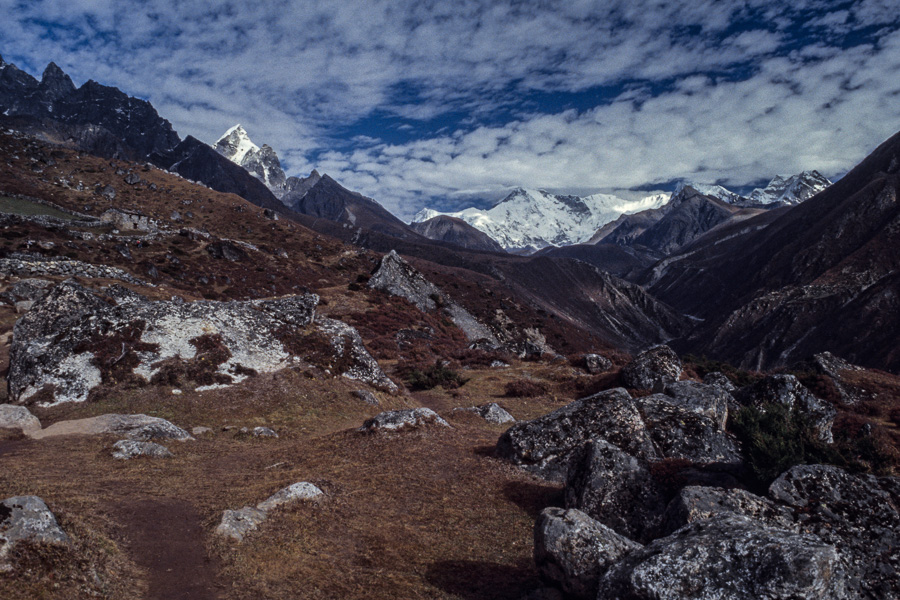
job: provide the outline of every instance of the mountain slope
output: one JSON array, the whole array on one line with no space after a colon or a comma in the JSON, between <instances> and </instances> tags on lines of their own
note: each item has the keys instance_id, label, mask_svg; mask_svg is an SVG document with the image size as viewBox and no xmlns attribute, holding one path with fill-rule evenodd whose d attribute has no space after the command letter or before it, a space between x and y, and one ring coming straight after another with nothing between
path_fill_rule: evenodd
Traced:
<instances>
[{"instance_id":1,"label":"mountain slope","mask_svg":"<svg viewBox=\"0 0 900 600\"><path fill-rule=\"evenodd\" d=\"M425 221L411 223L410 227L419 234L432 240L440 241L470 249L499 252L504 252L503 248L488 235L476 229L461 219L444 215L439 215Z\"/></svg>"}]
</instances>

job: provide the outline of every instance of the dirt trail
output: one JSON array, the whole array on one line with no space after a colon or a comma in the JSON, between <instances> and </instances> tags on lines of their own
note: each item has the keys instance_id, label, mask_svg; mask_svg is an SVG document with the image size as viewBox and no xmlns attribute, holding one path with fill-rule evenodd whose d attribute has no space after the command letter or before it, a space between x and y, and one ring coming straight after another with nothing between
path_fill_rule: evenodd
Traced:
<instances>
[{"instance_id":1,"label":"dirt trail","mask_svg":"<svg viewBox=\"0 0 900 600\"><path fill-rule=\"evenodd\" d=\"M122 527L126 536L125 549L139 567L147 571L149 587L148 600L215 600L221 597L217 588L216 566L207 558L203 545L204 532L201 527L199 515L193 505L186 501L173 498L152 498L148 499L126 499L108 508Z\"/></svg>"}]
</instances>

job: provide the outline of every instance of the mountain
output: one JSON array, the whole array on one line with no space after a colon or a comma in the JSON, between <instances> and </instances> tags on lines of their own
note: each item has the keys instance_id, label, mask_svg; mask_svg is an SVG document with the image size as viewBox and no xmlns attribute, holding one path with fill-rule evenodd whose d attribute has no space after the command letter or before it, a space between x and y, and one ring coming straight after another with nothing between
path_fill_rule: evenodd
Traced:
<instances>
[{"instance_id":1,"label":"mountain","mask_svg":"<svg viewBox=\"0 0 900 600\"><path fill-rule=\"evenodd\" d=\"M791 364L826 349L856 363L893 370L900 368L900 349L896 342L900 329L900 159L900 133L885 142L842 179L810 199L794 207L763 212L752 218L717 230L654 266L645 281L651 294L697 319L701 326L682 343L683 348L758 369Z\"/></svg>"},{"instance_id":2,"label":"mountain","mask_svg":"<svg viewBox=\"0 0 900 600\"><path fill-rule=\"evenodd\" d=\"M279 198L286 192L286 177L276 153L270 146L266 145L259 147L251 141L245 129L239 124L229 130L213 145L218 152L233 162L243 167L253 175L259 179Z\"/></svg>"},{"instance_id":3,"label":"mountain","mask_svg":"<svg viewBox=\"0 0 900 600\"><path fill-rule=\"evenodd\" d=\"M778 203L790 205L795 205L809 199L830 186L833 183L817 171L813 170L787 177L777 176L764 188L758 188L753 190L748 197L749 202L757 204L767 204Z\"/></svg>"},{"instance_id":4,"label":"mountain","mask_svg":"<svg viewBox=\"0 0 900 600\"><path fill-rule=\"evenodd\" d=\"M488 235L506 249L538 249L550 246L561 246L587 241L599 227L623 214L662 206L669 198L665 195L656 195L633 201L606 194L599 194L583 197L551 194L545 191L517 188L489 210L470 208L454 213L442 213L429 209L424 209L413 218L413 222L422 222L442 214L460 219Z\"/></svg>"},{"instance_id":5,"label":"mountain","mask_svg":"<svg viewBox=\"0 0 900 600\"><path fill-rule=\"evenodd\" d=\"M689 181L685 181L678 184L672 196L679 194L684 188L689 187L706 196L717 198L717 199L729 204L737 204L745 200L741 195L727 189L720 185L714 184L706 184Z\"/></svg>"},{"instance_id":6,"label":"mountain","mask_svg":"<svg viewBox=\"0 0 900 600\"><path fill-rule=\"evenodd\" d=\"M432 240L440 241L470 249L499 252L504 252L503 248L488 235L476 229L461 219L444 215L438 215L425 221L411 223L410 227L419 234Z\"/></svg>"}]
</instances>

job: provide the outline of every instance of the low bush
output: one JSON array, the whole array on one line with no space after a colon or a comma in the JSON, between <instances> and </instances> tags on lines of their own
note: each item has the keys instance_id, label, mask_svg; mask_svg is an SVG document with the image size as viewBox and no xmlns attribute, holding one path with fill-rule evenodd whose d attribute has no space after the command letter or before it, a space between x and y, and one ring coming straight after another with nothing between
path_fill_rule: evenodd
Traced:
<instances>
[{"instance_id":1,"label":"low bush","mask_svg":"<svg viewBox=\"0 0 900 600\"><path fill-rule=\"evenodd\" d=\"M537 397L546 394L548 391L547 385L540 382L528 379L520 379L508 382L505 386L505 395L508 397L519 397L528 398Z\"/></svg>"},{"instance_id":2,"label":"low bush","mask_svg":"<svg viewBox=\"0 0 900 600\"><path fill-rule=\"evenodd\" d=\"M439 386L449 389L455 389L465 384L468 380L462 377L459 373L452 369L444 362L440 360L436 360L434 364L428 367L421 369L413 369L409 374L407 378L407 383L410 389L417 391L432 389Z\"/></svg>"}]
</instances>

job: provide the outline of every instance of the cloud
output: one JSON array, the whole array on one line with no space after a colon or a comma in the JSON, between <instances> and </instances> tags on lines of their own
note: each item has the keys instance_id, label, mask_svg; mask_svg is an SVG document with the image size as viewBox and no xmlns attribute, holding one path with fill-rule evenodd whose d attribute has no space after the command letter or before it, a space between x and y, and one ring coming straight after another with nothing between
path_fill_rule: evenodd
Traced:
<instances>
[{"instance_id":1,"label":"cloud","mask_svg":"<svg viewBox=\"0 0 900 600\"><path fill-rule=\"evenodd\" d=\"M684 176L742 183L808 167L838 174L897 128L898 15L892 1L867 0L851 3L822 0L798 0L789 6L771 0L573 1L564 3L482 0L378 0L235 2L139 0L0 0L0 14L5 14L3 57L35 73L53 59L79 83L91 78L150 100L178 131L211 142L233 124L242 122L256 142L274 146L292 173L301 174L316 166L407 217L437 196L446 204L471 195L498 196L505 186L525 185L563 190L642 185ZM404 132L406 142L360 125L375 114L394 116L393 133ZM571 105L573 98L601 89L596 102Z\"/></svg>"}]
</instances>

